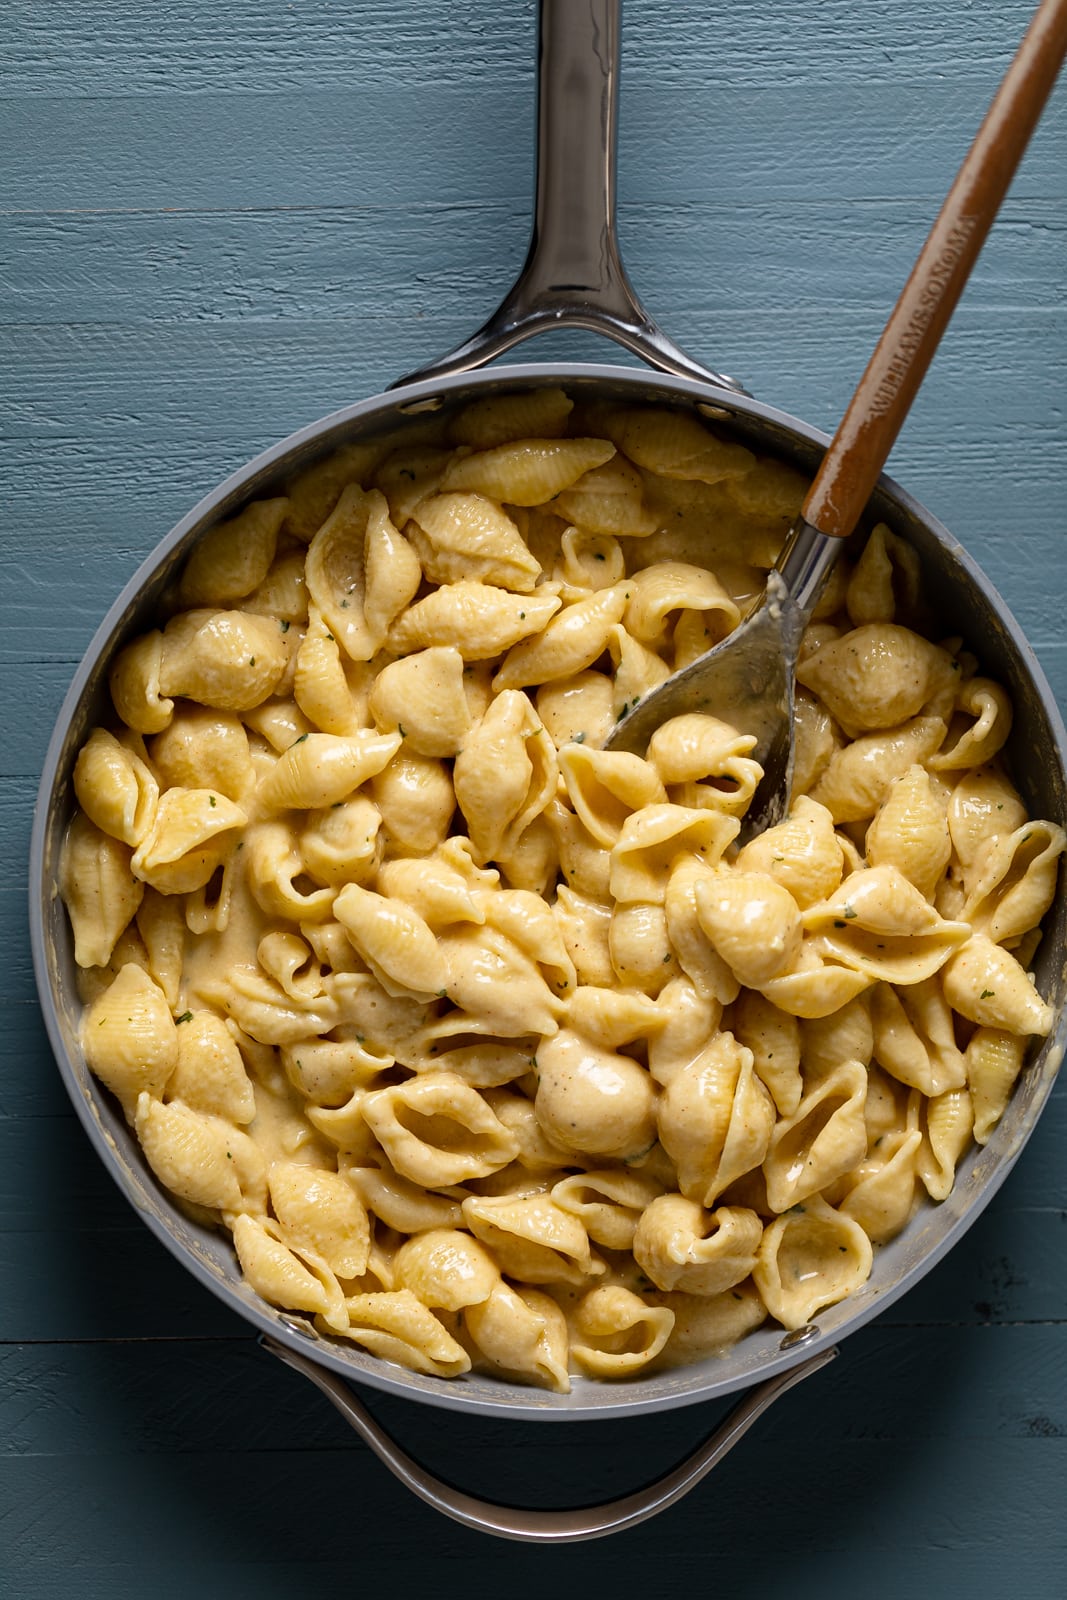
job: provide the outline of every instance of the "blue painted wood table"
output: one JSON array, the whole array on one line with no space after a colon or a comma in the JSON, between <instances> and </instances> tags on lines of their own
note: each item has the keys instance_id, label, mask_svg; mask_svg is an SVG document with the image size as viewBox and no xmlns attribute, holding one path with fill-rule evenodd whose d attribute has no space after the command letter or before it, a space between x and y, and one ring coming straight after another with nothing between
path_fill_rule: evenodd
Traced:
<instances>
[{"instance_id":1,"label":"blue painted wood table","mask_svg":"<svg viewBox=\"0 0 1067 1600\"><path fill-rule=\"evenodd\" d=\"M688 1501L644 1527L599 1545L531 1552L457 1528L408 1498L307 1385L279 1367L152 1239L97 1164L64 1098L38 1017L26 943L24 863L37 775L59 700L96 623L135 565L202 492L264 445L444 350L483 320L518 267L526 242L532 167L534 16L531 0L409 0L409 4L182 0L147 10L119 0L8 0L0 33L3 697L3 993L6 1034L0 1098L0 1590L6 1596L288 1596L430 1580L438 1593L700 1588L740 1596L1067 1594L1067 1084L1060 1085L1016 1173L948 1262L784 1403ZM1027 17L1026 0L860 6L845 0L627 0L620 162L622 249L645 301L681 343L787 411L831 427ZM1027 630L1062 701L1067 692L1064 568L1067 86L1060 85L890 467L974 552ZM587 1502L630 1487L681 1453L710 1423L700 1408L655 1419L556 1427L476 1422L396 1401L378 1407L415 1450L467 1486L529 1503ZM603 356L581 338L550 343L545 356Z\"/></svg>"}]
</instances>

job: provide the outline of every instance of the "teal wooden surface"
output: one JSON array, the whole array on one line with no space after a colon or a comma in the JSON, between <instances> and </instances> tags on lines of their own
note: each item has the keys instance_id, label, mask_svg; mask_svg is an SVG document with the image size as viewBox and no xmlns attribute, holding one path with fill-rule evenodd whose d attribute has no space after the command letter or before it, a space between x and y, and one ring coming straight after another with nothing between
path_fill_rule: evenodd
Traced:
<instances>
[{"instance_id":1,"label":"teal wooden surface","mask_svg":"<svg viewBox=\"0 0 1067 1600\"><path fill-rule=\"evenodd\" d=\"M6 1597L291 1596L384 1579L449 1595L492 1584L520 1595L609 1583L728 1586L736 1596L1063 1595L1067 1544L1067 1084L1060 1085L1016 1172L944 1265L783 1404L689 1500L641 1530L572 1551L527 1552L465 1532L410 1501L302 1380L280 1368L151 1238L95 1160L59 1086L37 1011L26 942L24 865L37 772L65 686L100 617L134 567L203 491L258 449L329 410L374 391L470 332L504 290L525 252L532 167L534 12L529 0L408 0L408 4L179 0L150 12L121 0L13 0L0 33L0 834L8 869L0 883L4 1064L0 1077L0 1593ZM619 227L629 271L649 307L680 342L766 399L825 428L834 423L1030 9L1018 0L945 7L816 0L626 0ZM1058 89L890 466L967 544L1028 631L1062 703L1067 703L1065 363L1067 359L1067 85ZM374 1406L450 1478L529 1503L583 1501L630 1487L681 1454L713 1421L701 1407L639 1422L540 1427L484 1423L377 1399ZM591 337L545 343L544 356L605 357Z\"/></svg>"}]
</instances>

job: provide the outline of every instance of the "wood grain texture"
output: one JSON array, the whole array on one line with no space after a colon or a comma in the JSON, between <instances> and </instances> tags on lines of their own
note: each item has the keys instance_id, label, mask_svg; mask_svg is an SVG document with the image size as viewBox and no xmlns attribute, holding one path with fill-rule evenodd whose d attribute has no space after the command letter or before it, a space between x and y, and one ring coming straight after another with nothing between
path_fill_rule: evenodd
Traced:
<instances>
[{"instance_id":1,"label":"wood grain texture","mask_svg":"<svg viewBox=\"0 0 1067 1600\"><path fill-rule=\"evenodd\" d=\"M555 1589L728 1585L741 1600L842 1594L1053 1597L1062 1594L1067 1415L1067 1084L1060 1084L1016 1172L947 1260L883 1318L848 1341L835 1365L789 1397L688 1502L632 1534L570 1551L526 1551L463 1532L408 1499L309 1387L274 1363L148 1233L91 1152L54 1070L36 1004L27 946L24 867L37 774L71 672L112 599L161 537L217 479L296 427L373 391L467 335L503 294L525 253L532 172L533 1L305 0L172 0L148 13L121 0L21 0L6 12L0 55L0 763L0 992L6 1036L0 1084L0 1593L24 1600L284 1596L382 1581L447 1597L500 1585L519 1598ZM625 0L619 228L629 272L650 309L681 344L783 409L831 430L1030 12L1028 0L856 7L854 0ZM948 524L984 567L1028 632L1061 702L1066 704L1067 302L1067 92L1059 87L893 456L889 470ZM641 1422L551 1426L481 1423L378 1397L373 1406L450 1477L522 1501L588 1499L628 1488L688 1449L715 1419L700 1407ZM591 336L530 347L537 359L618 359Z\"/></svg>"}]
</instances>

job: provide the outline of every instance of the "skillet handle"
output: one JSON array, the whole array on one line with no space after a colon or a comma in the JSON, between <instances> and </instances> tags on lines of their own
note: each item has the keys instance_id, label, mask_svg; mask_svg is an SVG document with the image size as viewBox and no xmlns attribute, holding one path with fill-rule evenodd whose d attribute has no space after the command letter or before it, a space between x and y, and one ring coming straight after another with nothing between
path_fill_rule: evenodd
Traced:
<instances>
[{"instance_id":1,"label":"skillet handle","mask_svg":"<svg viewBox=\"0 0 1067 1600\"><path fill-rule=\"evenodd\" d=\"M399 1448L342 1381L309 1358L262 1334L258 1341L270 1353L305 1376L319 1388L397 1479L429 1506L467 1527L513 1541L554 1545L587 1541L638 1525L680 1500L710 1472L776 1399L827 1364L838 1354L833 1346L751 1389L721 1424L686 1460L656 1481L633 1494L594 1506L571 1510L526 1510L477 1499L441 1481Z\"/></svg>"},{"instance_id":2,"label":"skillet handle","mask_svg":"<svg viewBox=\"0 0 1067 1600\"><path fill-rule=\"evenodd\" d=\"M548 329L575 327L602 333L631 350L657 369L746 394L738 382L699 365L674 344L645 312L629 282L620 257L615 222L615 170L621 0L540 0L538 86L536 206L531 241L523 270L497 310L473 336L441 358L399 380L397 385L448 376L477 368L522 341Z\"/></svg>"}]
</instances>

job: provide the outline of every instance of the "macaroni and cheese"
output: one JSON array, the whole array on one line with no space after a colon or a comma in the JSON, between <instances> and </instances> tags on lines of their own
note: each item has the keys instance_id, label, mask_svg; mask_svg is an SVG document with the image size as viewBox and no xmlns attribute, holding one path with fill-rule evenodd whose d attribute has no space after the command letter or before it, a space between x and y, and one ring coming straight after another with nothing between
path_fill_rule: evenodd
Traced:
<instances>
[{"instance_id":1,"label":"macaroni and cheese","mask_svg":"<svg viewBox=\"0 0 1067 1600\"><path fill-rule=\"evenodd\" d=\"M652 686L726 636L758 595L806 488L798 472L718 435L691 414L649 407L576 406L561 389L483 399L396 437L352 443L204 536L188 558L156 628L124 646L110 670L114 716L81 749L60 879L83 979L85 1060L133 1125L151 1170L194 1217L228 1227L245 1280L263 1299L389 1361L447 1378L478 1368L565 1392L574 1373L611 1380L725 1348L767 1319L796 1330L867 1281L875 1248L904 1228L919 1204L947 1196L964 1150L989 1138L1022 1067L1028 1040L1053 1022L1028 970L1066 839L1058 825L1030 818L1000 759L1013 708L958 640L927 636L915 553L884 525L835 573L805 639L798 673L796 786L787 820L738 848L739 825L761 775L749 735L708 714L679 716L657 731L645 758L601 749L613 722Z\"/></svg>"}]
</instances>

